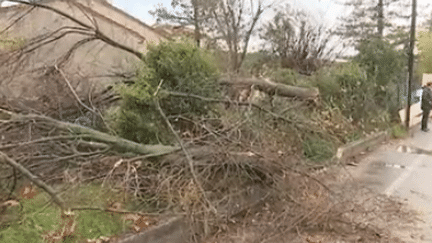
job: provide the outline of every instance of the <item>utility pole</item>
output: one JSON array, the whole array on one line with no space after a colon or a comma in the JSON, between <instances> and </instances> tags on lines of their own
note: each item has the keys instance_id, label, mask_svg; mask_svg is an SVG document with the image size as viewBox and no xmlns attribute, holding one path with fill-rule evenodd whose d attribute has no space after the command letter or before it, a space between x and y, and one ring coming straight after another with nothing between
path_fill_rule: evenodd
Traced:
<instances>
[{"instance_id":1,"label":"utility pole","mask_svg":"<svg viewBox=\"0 0 432 243\"><path fill-rule=\"evenodd\" d=\"M384 26L384 5L383 1L385 0L379 0L378 3L377 7L378 13L378 25L377 23L378 35L381 40L383 38Z\"/></svg>"},{"instance_id":2,"label":"utility pole","mask_svg":"<svg viewBox=\"0 0 432 243\"><path fill-rule=\"evenodd\" d=\"M416 16L416 7L417 3L416 0L412 0L412 13L411 20L410 41L409 49L408 70L408 75L409 73L408 82L408 95L407 99L406 118L405 123L407 131L409 130L410 118L411 96L411 90L413 75L414 53L413 53L415 42L415 38Z\"/></svg>"},{"instance_id":3,"label":"utility pole","mask_svg":"<svg viewBox=\"0 0 432 243\"><path fill-rule=\"evenodd\" d=\"M194 31L194 36L196 43L196 44L199 49L200 45L200 40L201 36L200 31L200 20L198 4L197 0L192 0L193 10L194 11L193 16L195 30Z\"/></svg>"}]
</instances>

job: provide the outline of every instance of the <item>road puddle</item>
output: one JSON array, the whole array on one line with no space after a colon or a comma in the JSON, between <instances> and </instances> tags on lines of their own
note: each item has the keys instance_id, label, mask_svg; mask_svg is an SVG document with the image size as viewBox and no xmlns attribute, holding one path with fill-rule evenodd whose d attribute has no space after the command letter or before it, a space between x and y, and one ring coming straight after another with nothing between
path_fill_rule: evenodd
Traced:
<instances>
[{"instance_id":1,"label":"road puddle","mask_svg":"<svg viewBox=\"0 0 432 243\"><path fill-rule=\"evenodd\" d=\"M415 147L405 145L401 145L395 150L400 153L404 153L419 154L432 155L432 151L431 150L427 150Z\"/></svg>"}]
</instances>

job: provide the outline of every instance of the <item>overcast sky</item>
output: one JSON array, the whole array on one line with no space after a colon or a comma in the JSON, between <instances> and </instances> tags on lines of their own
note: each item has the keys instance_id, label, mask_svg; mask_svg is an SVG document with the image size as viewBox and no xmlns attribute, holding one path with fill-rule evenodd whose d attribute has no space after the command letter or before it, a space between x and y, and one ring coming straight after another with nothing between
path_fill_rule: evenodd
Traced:
<instances>
[{"instance_id":1,"label":"overcast sky","mask_svg":"<svg viewBox=\"0 0 432 243\"><path fill-rule=\"evenodd\" d=\"M345 7L340 4L335 3L338 2L343 2L347 0L276 0L279 4L283 1L291 4L296 9L302 9L308 11L315 19L319 23L326 23L326 26L330 28L337 25L337 18L350 12ZM117 7L127 12L133 16L150 25L154 24L155 20L148 12L155 9L159 4L170 9L171 7L171 0L107 0ZM431 0L417 0L418 6L418 12L422 11L425 13L431 13L430 8L425 7L432 2ZM254 51L260 47L260 41L257 36L253 36L251 40L250 51ZM266 11L261 18L264 22L271 19L272 15L271 11ZM418 19L416 23L422 23L423 19ZM407 9L409 14L411 9Z\"/></svg>"},{"instance_id":2,"label":"overcast sky","mask_svg":"<svg viewBox=\"0 0 432 243\"><path fill-rule=\"evenodd\" d=\"M160 4L166 7L170 8L171 0L111 0L112 3L117 7L127 12L137 18L148 24L153 24L155 21L152 16L148 12L149 10L153 10ZM327 21L334 21L339 14L341 13L343 8L339 5L335 4L335 0L288 0L285 2L290 2L297 7L306 9L311 11L314 16L321 16Z\"/></svg>"}]
</instances>

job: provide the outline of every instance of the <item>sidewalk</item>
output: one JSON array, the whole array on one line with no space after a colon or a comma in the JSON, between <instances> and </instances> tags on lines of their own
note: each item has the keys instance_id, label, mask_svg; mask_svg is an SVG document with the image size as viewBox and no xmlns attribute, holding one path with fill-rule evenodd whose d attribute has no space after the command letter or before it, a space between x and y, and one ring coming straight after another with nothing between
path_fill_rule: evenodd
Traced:
<instances>
[{"instance_id":1,"label":"sidewalk","mask_svg":"<svg viewBox=\"0 0 432 243\"><path fill-rule=\"evenodd\" d=\"M432 242L432 131L428 132L420 132L420 125L416 125L411 128L409 136L404 139L394 140L390 140L360 160L357 167L350 167L348 170L352 176L351 180L362 187L370 189L379 195L383 195L404 205L407 210L412 209L411 217L418 217L419 221L411 224L401 221L401 228L391 230L406 242ZM428 124L432 129L432 123Z\"/></svg>"},{"instance_id":2,"label":"sidewalk","mask_svg":"<svg viewBox=\"0 0 432 243\"><path fill-rule=\"evenodd\" d=\"M428 150L432 151L432 129L430 131L428 132L422 132L420 129L420 125L418 124L410 129L410 135L406 140L407 145L426 150ZM428 125L430 129L432 127L432 123L430 121Z\"/></svg>"}]
</instances>

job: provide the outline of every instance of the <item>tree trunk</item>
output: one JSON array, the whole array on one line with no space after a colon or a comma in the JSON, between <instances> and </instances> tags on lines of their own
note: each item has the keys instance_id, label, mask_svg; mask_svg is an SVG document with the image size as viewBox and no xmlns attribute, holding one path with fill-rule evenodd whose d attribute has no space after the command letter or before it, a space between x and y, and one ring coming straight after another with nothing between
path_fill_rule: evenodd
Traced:
<instances>
[{"instance_id":1,"label":"tree trunk","mask_svg":"<svg viewBox=\"0 0 432 243\"><path fill-rule=\"evenodd\" d=\"M319 90L316 88L309 88L299 87L281 84L272 82L267 80L254 78L234 78L230 79L226 78L227 79L222 79L221 84L230 85L253 85L262 91L270 95L277 95L285 97L289 97L298 98L304 100L309 100L317 98L319 95Z\"/></svg>"},{"instance_id":2,"label":"tree trunk","mask_svg":"<svg viewBox=\"0 0 432 243\"><path fill-rule=\"evenodd\" d=\"M379 0L377 8L378 12L378 24L377 22L378 34L379 38L381 38L383 37L384 25L384 9L383 0Z\"/></svg>"},{"instance_id":3,"label":"tree trunk","mask_svg":"<svg viewBox=\"0 0 432 243\"><path fill-rule=\"evenodd\" d=\"M111 145L115 149L119 151L126 152L124 151L131 152L138 154L142 154L161 155L170 153L178 150L181 148L177 147L160 145L149 145L141 144L125 139L94 130L90 128L75 124L59 121L46 116L36 115L31 114L27 115L17 114L6 110L0 109L0 120L20 121L27 120L31 120L42 121L49 124L62 130L68 131L75 135L87 135L89 139L104 143Z\"/></svg>"},{"instance_id":4,"label":"tree trunk","mask_svg":"<svg viewBox=\"0 0 432 243\"><path fill-rule=\"evenodd\" d=\"M193 18L195 30L194 29L194 34L197 47L199 47L201 46L200 41L200 25L199 20L200 22L199 16L199 12L197 0L192 0L193 10L194 11Z\"/></svg>"}]
</instances>

